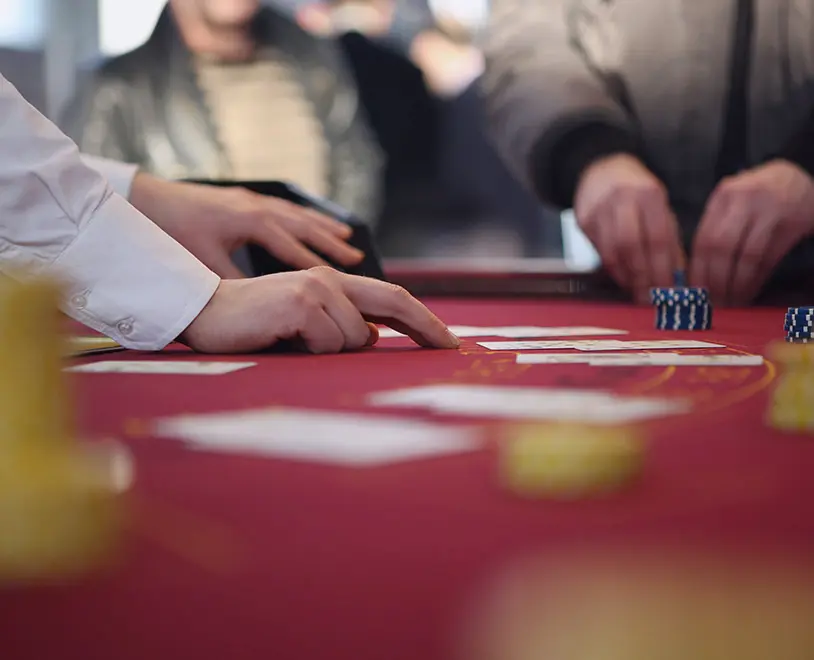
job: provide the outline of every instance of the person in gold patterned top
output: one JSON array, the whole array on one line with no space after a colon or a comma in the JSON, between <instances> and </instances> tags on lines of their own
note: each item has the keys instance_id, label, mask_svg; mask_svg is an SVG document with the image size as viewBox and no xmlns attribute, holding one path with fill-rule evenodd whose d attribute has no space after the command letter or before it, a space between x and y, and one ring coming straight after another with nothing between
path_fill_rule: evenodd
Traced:
<instances>
[{"instance_id":1,"label":"person in gold patterned top","mask_svg":"<svg viewBox=\"0 0 814 660\"><path fill-rule=\"evenodd\" d=\"M330 37L313 35L301 28L289 14L254 0L170 0L149 40L136 50L106 62L92 73L85 89L80 90L61 123L84 152L138 164L143 170L167 178L238 180L288 180L316 195L326 196L368 222L377 218L381 195L381 151L366 122L355 82L338 43Z\"/></svg>"}]
</instances>

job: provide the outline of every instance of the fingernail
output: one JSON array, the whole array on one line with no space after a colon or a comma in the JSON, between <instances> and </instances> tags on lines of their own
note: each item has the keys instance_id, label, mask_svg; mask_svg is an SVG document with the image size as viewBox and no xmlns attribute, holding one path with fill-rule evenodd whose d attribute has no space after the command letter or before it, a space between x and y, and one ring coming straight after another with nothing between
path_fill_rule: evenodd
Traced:
<instances>
[{"instance_id":1,"label":"fingernail","mask_svg":"<svg viewBox=\"0 0 814 660\"><path fill-rule=\"evenodd\" d=\"M448 336L454 347L458 348L461 344L461 340L453 333L449 330L447 328L447 332Z\"/></svg>"}]
</instances>

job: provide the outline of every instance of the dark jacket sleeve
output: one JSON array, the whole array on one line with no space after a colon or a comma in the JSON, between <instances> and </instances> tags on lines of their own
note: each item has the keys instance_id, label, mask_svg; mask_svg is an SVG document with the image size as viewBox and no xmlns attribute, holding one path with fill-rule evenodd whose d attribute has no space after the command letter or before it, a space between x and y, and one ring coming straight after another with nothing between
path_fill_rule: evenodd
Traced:
<instances>
[{"instance_id":1,"label":"dark jacket sleeve","mask_svg":"<svg viewBox=\"0 0 814 660\"><path fill-rule=\"evenodd\" d=\"M784 146L776 156L794 163L806 171L810 176L814 176L814 112L812 112L807 121L798 132L795 133L792 137Z\"/></svg>"},{"instance_id":2,"label":"dark jacket sleeve","mask_svg":"<svg viewBox=\"0 0 814 660\"><path fill-rule=\"evenodd\" d=\"M573 194L574 181L588 159L598 157L609 150L624 149L638 128L621 101L613 96L573 46L566 20L566 0L548 0L544 2L524 0L494 0L485 39L486 69L482 84L491 131L503 156L516 173L544 201L566 207ZM565 174L560 172L562 154L581 153Z\"/></svg>"},{"instance_id":3,"label":"dark jacket sleeve","mask_svg":"<svg viewBox=\"0 0 814 660\"><path fill-rule=\"evenodd\" d=\"M550 157L545 151L545 144L541 143L531 148L530 165L533 179L537 182L547 175L547 165L544 159L549 158L557 165L550 174L550 200L554 205L564 208L572 207L580 179L584 171L594 162L604 157L616 154L628 154L640 157L640 149L636 134L622 127L599 122L585 124L563 134L551 148Z\"/></svg>"}]
</instances>

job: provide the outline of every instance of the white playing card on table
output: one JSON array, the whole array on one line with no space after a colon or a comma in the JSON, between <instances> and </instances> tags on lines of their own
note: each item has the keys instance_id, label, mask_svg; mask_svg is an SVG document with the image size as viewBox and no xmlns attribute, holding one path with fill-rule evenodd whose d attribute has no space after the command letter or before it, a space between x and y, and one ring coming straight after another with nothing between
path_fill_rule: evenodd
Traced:
<instances>
[{"instance_id":1,"label":"white playing card on table","mask_svg":"<svg viewBox=\"0 0 814 660\"><path fill-rule=\"evenodd\" d=\"M649 350L689 349L726 348L724 345L708 342L695 340L670 340L638 341L612 341L580 342L575 342L574 348L578 350L591 351L624 350Z\"/></svg>"},{"instance_id":2,"label":"white playing card on table","mask_svg":"<svg viewBox=\"0 0 814 660\"><path fill-rule=\"evenodd\" d=\"M515 326L487 327L465 326L449 326L450 330L457 336L461 338L484 337L523 338L554 337L585 336L620 335L628 334L628 331L616 329L587 326L543 327L535 326ZM405 335L389 328L379 328L379 338L386 338L405 337Z\"/></svg>"},{"instance_id":3,"label":"white playing card on table","mask_svg":"<svg viewBox=\"0 0 814 660\"><path fill-rule=\"evenodd\" d=\"M499 331L490 336L499 336L509 338L557 337L586 336L621 335L628 334L628 331L616 329L587 326L576 326L572 327L566 327L512 328L508 327L504 328L494 328Z\"/></svg>"},{"instance_id":4,"label":"white playing card on table","mask_svg":"<svg viewBox=\"0 0 814 660\"><path fill-rule=\"evenodd\" d=\"M374 393L367 398L373 406L418 408L444 414L517 419L535 419L606 424L627 423L656 417L689 412L692 403L682 399L624 396L602 391L536 387L500 387L473 385L431 385Z\"/></svg>"},{"instance_id":5,"label":"white playing card on table","mask_svg":"<svg viewBox=\"0 0 814 660\"><path fill-rule=\"evenodd\" d=\"M550 353L543 352L539 353L520 353L516 355L516 364L588 364L595 362L606 360L615 360L641 358L646 358L653 355L680 356L676 353L629 353L625 352L621 353L605 353L593 354L589 352L569 353Z\"/></svg>"},{"instance_id":6,"label":"white playing card on table","mask_svg":"<svg viewBox=\"0 0 814 660\"><path fill-rule=\"evenodd\" d=\"M472 427L447 425L405 418L319 410L280 408L268 408L243 411L183 416L157 421L154 432L161 437L182 440L192 448L219 452L261 455L267 457L356 466L370 466L471 452L480 448L483 442L481 431Z\"/></svg>"},{"instance_id":7,"label":"white playing card on table","mask_svg":"<svg viewBox=\"0 0 814 660\"><path fill-rule=\"evenodd\" d=\"M523 341L515 342L507 341L485 342L478 342L478 345L489 350L499 351L548 350L561 350L572 349L584 351L668 350L673 349L725 348L725 346L708 342L691 340L636 341L630 340L561 340L559 341Z\"/></svg>"},{"instance_id":8,"label":"white playing card on table","mask_svg":"<svg viewBox=\"0 0 814 660\"><path fill-rule=\"evenodd\" d=\"M111 360L90 363L66 368L69 372L92 373L152 374L173 375L221 375L231 373L256 366L257 362L236 362L171 360L117 361Z\"/></svg>"},{"instance_id":9,"label":"white playing card on table","mask_svg":"<svg viewBox=\"0 0 814 660\"><path fill-rule=\"evenodd\" d=\"M589 362L590 366L742 366L761 366L764 361L763 357L758 355L694 355L678 354L651 353L647 354L629 355L624 354L611 357L607 355L601 356L589 356Z\"/></svg>"},{"instance_id":10,"label":"white playing card on table","mask_svg":"<svg viewBox=\"0 0 814 660\"><path fill-rule=\"evenodd\" d=\"M552 340L550 341L505 341L483 342L477 342L477 345L489 350L498 351L504 350L508 351L529 350L566 350L574 348L575 340Z\"/></svg>"}]
</instances>

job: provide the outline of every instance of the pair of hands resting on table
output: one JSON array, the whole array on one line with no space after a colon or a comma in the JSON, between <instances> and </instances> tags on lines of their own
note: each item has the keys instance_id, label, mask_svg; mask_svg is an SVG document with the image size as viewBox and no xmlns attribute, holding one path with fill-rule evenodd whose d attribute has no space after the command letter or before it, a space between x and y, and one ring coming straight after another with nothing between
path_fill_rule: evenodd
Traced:
<instances>
[{"instance_id":1,"label":"pair of hands resting on table","mask_svg":"<svg viewBox=\"0 0 814 660\"><path fill-rule=\"evenodd\" d=\"M756 296L782 258L803 239L814 233L814 179L804 170L791 162L778 159L722 180L710 196L694 239L689 275L690 285L707 287L714 301L731 305L746 305ZM671 287L674 271L685 266L677 222L671 209L665 187L637 158L623 153L601 159L590 165L581 176L575 199L575 213L581 227L595 245L612 277L622 286L633 291L639 302L647 300L649 287Z\"/></svg>"},{"instance_id":2,"label":"pair of hands resting on table","mask_svg":"<svg viewBox=\"0 0 814 660\"><path fill-rule=\"evenodd\" d=\"M346 274L327 267L309 246L347 266L358 263L365 255L345 242L351 234L348 226L317 212L280 199L263 196L240 188L226 188L165 181L140 172L134 179L130 195L131 203L223 279L210 301L178 340L201 352L245 352L262 350L282 340L294 340L303 348L317 354L357 349L375 343L379 336L374 323L384 323L412 337L419 345L452 348L460 342L431 311L400 287L376 280ZM248 242L258 244L289 265L306 270L245 279L229 255Z\"/></svg>"}]
</instances>

